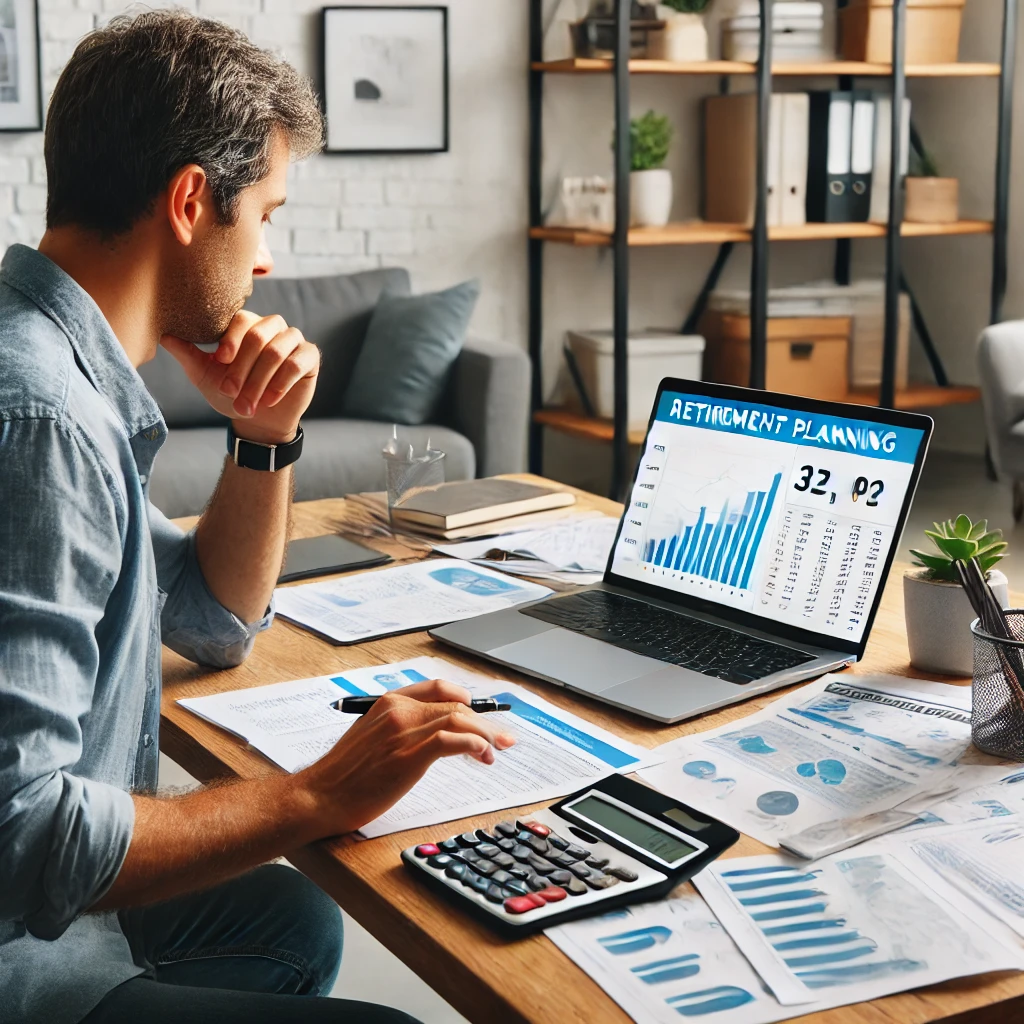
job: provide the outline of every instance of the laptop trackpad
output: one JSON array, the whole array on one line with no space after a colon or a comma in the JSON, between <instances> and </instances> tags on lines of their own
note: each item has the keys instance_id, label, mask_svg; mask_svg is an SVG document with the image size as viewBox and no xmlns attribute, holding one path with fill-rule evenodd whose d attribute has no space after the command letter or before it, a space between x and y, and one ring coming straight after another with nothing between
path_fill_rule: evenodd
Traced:
<instances>
[{"instance_id":1,"label":"laptop trackpad","mask_svg":"<svg viewBox=\"0 0 1024 1024\"><path fill-rule=\"evenodd\" d=\"M609 644L560 628L553 628L535 636L489 650L488 655L530 673L556 679L581 691L597 694L611 687L646 674L664 666L652 659L617 648Z\"/></svg>"}]
</instances>

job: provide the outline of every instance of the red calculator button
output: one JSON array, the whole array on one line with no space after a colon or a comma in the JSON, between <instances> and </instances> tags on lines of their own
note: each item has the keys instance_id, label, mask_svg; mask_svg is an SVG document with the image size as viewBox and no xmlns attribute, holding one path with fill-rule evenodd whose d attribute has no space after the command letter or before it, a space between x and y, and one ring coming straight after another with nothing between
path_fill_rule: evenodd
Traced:
<instances>
[{"instance_id":1,"label":"red calculator button","mask_svg":"<svg viewBox=\"0 0 1024 1024\"><path fill-rule=\"evenodd\" d=\"M537 822L525 822L525 828L537 836L544 838L548 836L551 830L546 826Z\"/></svg>"},{"instance_id":2,"label":"red calculator button","mask_svg":"<svg viewBox=\"0 0 1024 1024\"><path fill-rule=\"evenodd\" d=\"M438 855L440 851L439 847L433 843L429 843L425 844L422 844L416 847L415 854L419 857L426 858Z\"/></svg>"},{"instance_id":3,"label":"red calculator button","mask_svg":"<svg viewBox=\"0 0 1024 1024\"><path fill-rule=\"evenodd\" d=\"M564 899L568 896L566 890L558 886L551 886L539 891L536 895L544 899L545 902L556 902Z\"/></svg>"},{"instance_id":4,"label":"red calculator button","mask_svg":"<svg viewBox=\"0 0 1024 1024\"><path fill-rule=\"evenodd\" d=\"M507 898L504 902L504 907L507 912L511 914L522 914L538 908L538 904L532 900L529 896L518 896ZM539 904L543 906L543 901Z\"/></svg>"}]
</instances>

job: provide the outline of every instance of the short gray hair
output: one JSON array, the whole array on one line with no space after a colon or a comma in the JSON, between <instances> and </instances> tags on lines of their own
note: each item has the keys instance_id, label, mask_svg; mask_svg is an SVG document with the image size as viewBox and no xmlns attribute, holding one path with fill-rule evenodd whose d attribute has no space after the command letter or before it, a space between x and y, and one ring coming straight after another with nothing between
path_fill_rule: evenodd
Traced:
<instances>
[{"instance_id":1,"label":"short gray hair","mask_svg":"<svg viewBox=\"0 0 1024 1024\"><path fill-rule=\"evenodd\" d=\"M44 148L48 183L47 226L77 225L109 237L122 234L153 209L155 201L176 172L192 162L205 170L220 221L234 223L239 192L265 177L270 167L270 149L275 132L282 131L295 158L307 157L323 147L324 122L311 84L283 59L251 42L244 34L220 22L201 18L179 8L121 16L83 38L60 76L48 108Z\"/></svg>"}]
</instances>

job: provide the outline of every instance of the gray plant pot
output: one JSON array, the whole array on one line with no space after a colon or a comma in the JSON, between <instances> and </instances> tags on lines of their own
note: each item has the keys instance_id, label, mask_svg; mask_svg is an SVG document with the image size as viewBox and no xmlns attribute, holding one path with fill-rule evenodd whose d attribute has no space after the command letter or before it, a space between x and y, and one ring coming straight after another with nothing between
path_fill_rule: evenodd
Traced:
<instances>
[{"instance_id":1,"label":"gray plant pot","mask_svg":"<svg viewBox=\"0 0 1024 1024\"><path fill-rule=\"evenodd\" d=\"M970 626L976 615L962 587L958 584L929 579L927 570L922 569L905 573L903 580L906 625L911 665L920 670L958 676L973 676L973 639ZM988 581L1002 608L1009 607L1007 578L1001 571L993 569L988 573Z\"/></svg>"}]
</instances>

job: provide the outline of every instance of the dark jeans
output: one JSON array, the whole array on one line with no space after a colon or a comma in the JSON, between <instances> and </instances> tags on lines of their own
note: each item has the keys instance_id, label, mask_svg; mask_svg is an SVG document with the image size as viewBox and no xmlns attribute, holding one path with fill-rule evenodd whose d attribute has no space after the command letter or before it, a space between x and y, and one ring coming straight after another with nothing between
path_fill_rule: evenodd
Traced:
<instances>
[{"instance_id":1,"label":"dark jeans","mask_svg":"<svg viewBox=\"0 0 1024 1024\"><path fill-rule=\"evenodd\" d=\"M85 1018L82 1024L278 1024L359 1022L364 1024L417 1024L411 1017L397 1010L366 1003L320 997L330 992L340 967L343 939L341 914L336 904L304 875L284 865L266 865L221 886L145 908L122 911L119 917L137 963L148 967L147 974L118 986Z\"/></svg>"}]
</instances>

